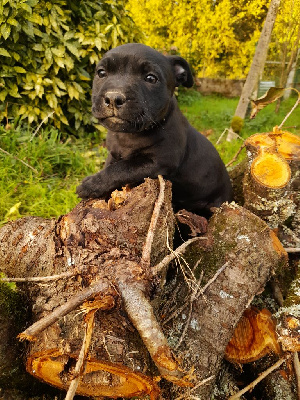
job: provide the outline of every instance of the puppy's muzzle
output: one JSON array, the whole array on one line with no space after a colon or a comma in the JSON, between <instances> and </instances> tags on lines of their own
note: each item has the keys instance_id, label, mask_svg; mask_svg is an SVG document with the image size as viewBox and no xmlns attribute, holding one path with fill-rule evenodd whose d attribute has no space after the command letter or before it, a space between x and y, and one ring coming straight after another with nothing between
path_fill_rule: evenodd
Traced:
<instances>
[{"instance_id":1,"label":"puppy's muzzle","mask_svg":"<svg viewBox=\"0 0 300 400\"><path fill-rule=\"evenodd\" d=\"M104 102L105 106L113 108L120 108L125 104L126 100L126 98L124 94L119 91L107 91L104 96Z\"/></svg>"}]
</instances>

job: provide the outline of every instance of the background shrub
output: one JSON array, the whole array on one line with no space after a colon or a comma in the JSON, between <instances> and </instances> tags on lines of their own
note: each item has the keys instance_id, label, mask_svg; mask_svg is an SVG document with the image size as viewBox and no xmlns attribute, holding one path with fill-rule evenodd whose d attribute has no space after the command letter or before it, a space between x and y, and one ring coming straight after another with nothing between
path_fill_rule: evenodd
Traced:
<instances>
[{"instance_id":1,"label":"background shrub","mask_svg":"<svg viewBox=\"0 0 300 400\"><path fill-rule=\"evenodd\" d=\"M103 52L120 44L139 40L139 34L132 20L126 11L122 0L91 1L53 0L2 0L0 4L0 119L8 124L10 119L18 116L22 120L26 120L30 123L42 121L50 117L57 128L65 128L77 136L86 131L91 123L90 100L91 79L93 74L94 66Z\"/></svg>"}]
</instances>

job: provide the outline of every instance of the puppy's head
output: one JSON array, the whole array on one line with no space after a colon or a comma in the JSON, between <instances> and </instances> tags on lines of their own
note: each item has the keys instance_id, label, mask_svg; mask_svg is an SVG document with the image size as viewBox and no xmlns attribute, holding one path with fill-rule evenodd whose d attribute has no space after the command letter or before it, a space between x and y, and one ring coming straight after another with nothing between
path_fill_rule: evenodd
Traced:
<instances>
[{"instance_id":1,"label":"puppy's head","mask_svg":"<svg viewBox=\"0 0 300 400\"><path fill-rule=\"evenodd\" d=\"M150 47L140 44L125 44L107 52L97 65L93 83L92 104L92 112L102 125L113 131L132 133L147 130L161 122L168 114L175 87L181 85L188 87L193 86L193 78L188 63L182 58L178 56L165 56Z\"/></svg>"}]
</instances>

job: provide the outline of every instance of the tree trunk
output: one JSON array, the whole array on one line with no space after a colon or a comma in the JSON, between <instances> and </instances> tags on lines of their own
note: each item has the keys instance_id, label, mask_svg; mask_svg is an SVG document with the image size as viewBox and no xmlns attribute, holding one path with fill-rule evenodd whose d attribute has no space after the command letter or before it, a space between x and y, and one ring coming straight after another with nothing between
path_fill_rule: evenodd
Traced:
<instances>
[{"instance_id":1,"label":"tree trunk","mask_svg":"<svg viewBox=\"0 0 300 400\"><path fill-rule=\"evenodd\" d=\"M192 245L185 258L188 262L188 267L182 266L177 268L176 275L165 288L163 300L158 303L163 305L160 315L165 334L176 349L181 358L186 370L195 375L197 384L191 388L180 388L176 386L164 385L164 399L171 399L181 398L188 399L210 399L218 372L228 343L233 334L234 329L243 312L249 305L255 295L261 291L270 276L271 272L286 265L287 256L276 236L261 219L244 209L235 205L223 205L215 214L210 221L206 235L206 241L202 240ZM188 270L192 270L198 279L194 282L190 277Z\"/></svg>"},{"instance_id":2,"label":"tree trunk","mask_svg":"<svg viewBox=\"0 0 300 400\"><path fill-rule=\"evenodd\" d=\"M300 139L295 135L275 128L273 132L253 135L247 139L245 143L248 151L248 168L245 174L243 187L245 202L244 206L266 221L271 228L280 228L289 218L292 225L299 215L299 185Z\"/></svg>"},{"instance_id":3,"label":"tree trunk","mask_svg":"<svg viewBox=\"0 0 300 400\"><path fill-rule=\"evenodd\" d=\"M238 105L236 109L234 117L239 119L244 120L253 90L254 90L258 80L260 74L264 66L266 60L269 42L270 40L273 27L276 17L279 5L280 5L280 0L271 0L265 23L262 30L256 49L249 72L246 79ZM235 138L234 134L230 135L230 131L226 140L231 140Z\"/></svg>"}]
</instances>

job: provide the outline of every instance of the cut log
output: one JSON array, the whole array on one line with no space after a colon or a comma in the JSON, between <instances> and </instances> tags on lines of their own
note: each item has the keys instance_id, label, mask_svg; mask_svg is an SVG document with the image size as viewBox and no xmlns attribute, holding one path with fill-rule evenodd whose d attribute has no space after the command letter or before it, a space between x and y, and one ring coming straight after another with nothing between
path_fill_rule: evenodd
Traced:
<instances>
[{"instance_id":1,"label":"cut log","mask_svg":"<svg viewBox=\"0 0 300 400\"><path fill-rule=\"evenodd\" d=\"M281 350L277 338L275 328L275 323L272 319L271 313L266 308L260 311L253 306L245 311L237 326L231 339L226 348L225 357L228 361L239 363L247 363L255 361L272 351L279 354Z\"/></svg>"},{"instance_id":2,"label":"cut log","mask_svg":"<svg viewBox=\"0 0 300 400\"><path fill-rule=\"evenodd\" d=\"M181 356L182 362L195 376L196 384L194 388L165 387L165 399L187 398L210 399L215 381L228 343L233 334L235 328L245 309L251 302L254 296L261 291L272 272L286 264L287 256L279 241L274 234L262 220L245 209L234 204L222 206L209 221L206 239L192 244L185 257L190 262L187 266L183 263L178 269L174 279L169 282L165 289L165 298L158 304L165 304L160 313L165 333L168 337L169 343L173 344ZM193 279L193 273L198 277L203 277L201 281Z\"/></svg>"},{"instance_id":3,"label":"cut log","mask_svg":"<svg viewBox=\"0 0 300 400\"><path fill-rule=\"evenodd\" d=\"M36 377L61 389L67 389L74 377L72 373L81 348L84 335L83 313L75 309L79 300L83 302L86 296L92 303L88 306L97 309L92 340L79 384L77 393L88 396L128 397L148 395L155 400L160 392L153 377L159 374L142 340L144 330L154 325L153 335L161 333L152 313L144 329L140 321L146 316L141 311L140 318L127 316L128 309L124 295L124 287L131 287L133 293L140 293L141 303L135 304L136 310L148 307L148 298L159 279L152 279L149 268L164 257L172 243L174 225L171 204L171 188L168 184L163 194L163 199L151 246L151 263L143 268L140 262L144 252L144 246L159 188L157 181L147 180L144 184L121 196L123 200L119 201L120 196L115 196L107 203L102 200L85 201L57 221L37 218L26 218L6 225L0 232L0 268L9 276L26 278L50 275L59 275L56 279L43 284L27 283L23 289L27 291L32 302L33 320L39 325L25 331L21 337L32 340L27 358L27 370ZM189 383L182 379L183 375L166 342L163 335L155 348L155 341L149 351L163 376L184 385ZM40 320L50 315L49 326L40 327ZM54 311L59 311L57 318ZM140 332L140 337L133 323ZM71 271L71 276L65 277Z\"/></svg>"},{"instance_id":4,"label":"cut log","mask_svg":"<svg viewBox=\"0 0 300 400\"><path fill-rule=\"evenodd\" d=\"M248 163L248 167L244 178L243 189L245 202L244 206L263 219L273 228L279 228L289 219L296 219L299 212L299 175L300 153L300 139L295 135L288 132L282 131L275 127L273 131L268 133L256 134L248 138L245 143L247 149Z\"/></svg>"}]
</instances>

